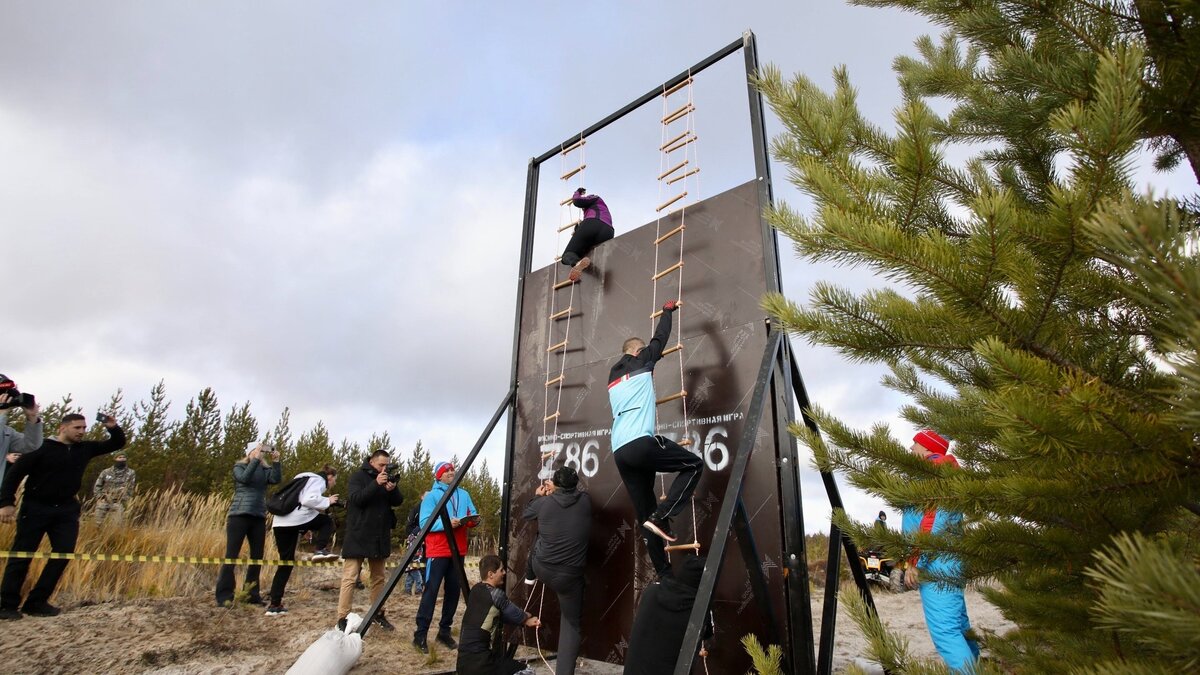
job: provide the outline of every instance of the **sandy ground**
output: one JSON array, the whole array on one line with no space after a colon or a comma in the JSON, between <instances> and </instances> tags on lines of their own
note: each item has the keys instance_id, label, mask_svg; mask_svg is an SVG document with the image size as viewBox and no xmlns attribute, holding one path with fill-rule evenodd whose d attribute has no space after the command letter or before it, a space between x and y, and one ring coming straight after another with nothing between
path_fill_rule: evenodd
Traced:
<instances>
[{"instance_id":1,"label":"sandy ground","mask_svg":"<svg viewBox=\"0 0 1200 675\"><path fill-rule=\"evenodd\" d=\"M188 674L283 673L311 643L332 625L335 618L337 571L309 569L295 575L289 593L289 614L278 617L264 617L262 608L246 606L224 609L216 607L207 597L158 599L90 604L63 602L64 614L53 618L26 617L18 621L0 623L1 671L8 673L133 673ZM352 672L356 675L379 673L411 674L453 671L454 653L434 651L428 658L416 652L409 643L418 600L396 592L388 605L388 616L398 628L393 634L374 628L366 638L363 656ZM914 656L936 656L925 629L917 592L899 594L877 593L876 605L886 625L908 637ZM865 655L865 643L851 620L839 611L839 633L835 645L835 671ZM976 591L968 591L968 607L975 626L1001 632L1011 627ZM620 673L619 666L588 662L576 671L581 675ZM365 610L367 591L356 592L356 612ZM814 619L820 620L820 597L813 604Z\"/></svg>"}]
</instances>

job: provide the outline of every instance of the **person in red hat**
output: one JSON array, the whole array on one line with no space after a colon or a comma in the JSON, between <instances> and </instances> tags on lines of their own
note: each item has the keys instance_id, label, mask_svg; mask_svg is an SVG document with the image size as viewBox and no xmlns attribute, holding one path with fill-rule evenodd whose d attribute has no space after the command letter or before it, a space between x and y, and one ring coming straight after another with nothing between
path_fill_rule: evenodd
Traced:
<instances>
[{"instance_id":1,"label":"person in red hat","mask_svg":"<svg viewBox=\"0 0 1200 675\"><path fill-rule=\"evenodd\" d=\"M905 584L910 588L919 588L926 623L935 647L947 665L956 672L969 672L980 654L977 643L967 637L970 626L962 584L953 580L961 578L961 562L954 556L940 555L935 558L916 556L910 560L905 576ZM940 534L961 529L962 516L960 512L938 509L922 512L910 508L903 511L902 531L906 534L921 532ZM922 430L915 434L910 452L936 464L948 464L957 468L959 463L949 452L950 442L933 430Z\"/></svg>"},{"instance_id":2,"label":"person in red hat","mask_svg":"<svg viewBox=\"0 0 1200 675\"><path fill-rule=\"evenodd\" d=\"M449 490L456 476L456 467L450 462L441 462L434 466L434 483L422 501L420 515L422 527L432 519L433 524L425 541L426 558L425 585L416 617L413 645L422 653L428 653L427 634L432 622L438 593L444 584L445 591L436 640L449 650L457 649L457 641L452 637L451 630L460 595L460 570L456 566L450 545L451 537L460 556L467 554L467 529L481 524L478 511L467 491L460 487L454 489L444 507L450 523L451 532L446 532L443 520L434 510L438 503Z\"/></svg>"}]
</instances>

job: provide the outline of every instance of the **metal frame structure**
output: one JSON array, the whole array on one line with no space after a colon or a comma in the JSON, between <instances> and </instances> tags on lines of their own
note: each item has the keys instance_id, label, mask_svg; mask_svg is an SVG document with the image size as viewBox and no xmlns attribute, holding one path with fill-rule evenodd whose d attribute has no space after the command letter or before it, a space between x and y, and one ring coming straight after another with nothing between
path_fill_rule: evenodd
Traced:
<instances>
[{"instance_id":1,"label":"metal frame structure","mask_svg":"<svg viewBox=\"0 0 1200 675\"><path fill-rule=\"evenodd\" d=\"M831 524L827 574L819 652L814 651L797 445L788 429L798 402L805 426L816 432L816 424L808 415L809 400L785 334L769 326L768 340L740 441L734 449L732 471L721 506L706 565L674 675L688 675L693 667L702 628L717 584L730 533L735 533L750 577L751 588L768 620L768 640L783 643L788 672L831 674L841 550L845 550L852 576L870 611L875 608L853 541ZM499 556L507 562L509 519L517 422L515 414L518 386L518 369L526 278L531 274L540 166L567 146L589 137L700 72L742 49L744 55L756 176L760 205L773 204L763 97L753 81L759 70L755 35L747 30L742 36L613 113L529 161L518 272L510 388L434 510L444 522L449 518L444 508L502 417L508 413L499 544ZM785 636L773 619L775 615L742 499L742 487L759 426L769 404L774 418L775 455L779 458L779 485L785 559L785 607L789 630ZM781 291L781 270L775 232L760 212L759 219L764 248L764 273L768 291ZM419 546L412 546L357 630L365 636L373 620L413 561ZM834 475L822 471L823 482L832 508L843 508ZM461 553L452 547L457 574L466 575ZM436 519L432 519L420 529L417 542L424 541ZM464 598L469 589L463 584Z\"/></svg>"}]
</instances>

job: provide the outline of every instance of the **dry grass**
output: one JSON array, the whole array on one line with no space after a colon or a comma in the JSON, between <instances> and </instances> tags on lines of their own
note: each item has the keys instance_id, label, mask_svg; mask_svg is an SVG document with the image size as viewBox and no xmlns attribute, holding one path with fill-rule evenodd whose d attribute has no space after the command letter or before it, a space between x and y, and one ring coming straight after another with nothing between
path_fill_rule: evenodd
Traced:
<instances>
[{"instance_id":1,"label":"dry grass","mask_svg":"<svg viewBox=\"0 0 1200 675\"><path fill-rule=\"evenodd\" d=\"M91 510L85 505L76 552L87 553L222 557L225 545L225 522L230 499L216 495L202 496L172 490L164 492L149 491L136 494L127 506L125 526L96 526ZM203 595L211 592L215 585L217 565L72 561L59 584L57 597L66 602L84 603L122 599ZM0 540L6 548L11 544L15 529L13 524L0 524ZM26 581L26 589L32 585L44 564L45 560L35 560ZM268 536L265 558L277 558L272 537ZM49 541L44 539L40 551L49 551ZM248 555L247 547L243 547L243 557Z\"/></svg>"}]
</instances>

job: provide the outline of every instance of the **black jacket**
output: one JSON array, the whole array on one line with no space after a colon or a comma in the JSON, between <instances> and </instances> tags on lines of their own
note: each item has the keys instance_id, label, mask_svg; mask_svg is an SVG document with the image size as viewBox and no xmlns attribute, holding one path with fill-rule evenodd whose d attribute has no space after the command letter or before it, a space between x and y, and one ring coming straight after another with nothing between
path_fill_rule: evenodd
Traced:
<instances>
[{"instance_id":1,"label":"black jacket","mask_svg":"<svg viewBox=\"0 0 1200 675\"><path fill-rule=\"evenodd\" d=\"M37 450L21 455L5 474L3 484L0 488L0 507L14 505L16 491L22 480L27 479L23 499L48 505L59 505L74 502L87 466L92 458L113 452L123 447L127 439L121 427L114 427L109 430L109 438L104 441L83 441L70 445L64 444L54 438L47 438Z\"/></svg>"},{"instance_id":2,"label":"black jacket","mask_svg":"<svg viewBox=\"0 0 1200 675\"><path fill-rule=\"evenodd\" d=\"M558 489L552 495L534 497L525 508L523 516L527 520L536 520L538 524L538 535L533 554L540 563L581 568L585 565L591 526L592 510L590 495L577 490L565 491Z\"/></svg>"},{"instance_id":3,"label":"black jacket","mask_svg":"<svg viewBox=\"0 0 1200 675\"><path fill-rule=\"evenodd\" d=\"M664 577L662 581L648 586L643 593L634 622L625 659L624 675L669 675L674 672L676 661L679 657L704 565L703 558L688 556L675 576ZM712 634L711 623L706 619L701 638L708 639Z\"/></svg>"},{"instance_id":4,"label":"black jacket","mask_svg":"<svg viewBox=\"0 0 1200 675\"><path fill-rule=\"evenodd\" d=\"M362 468L350 476L347 501L346 531L341 554L344 558L367 558L380 559L387 558L391 552L391 531L396 524L396 518L391 508L401 505L403 498L398 488L388 491L376 482L377 471L365 460Z\"/></svg>"}]
</instances>

